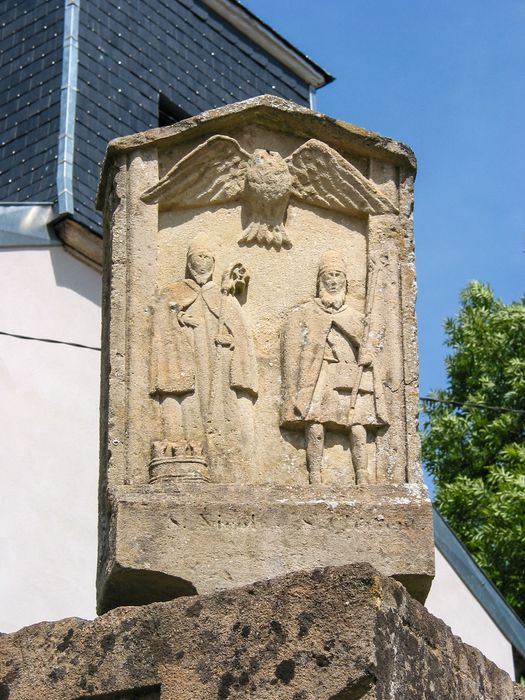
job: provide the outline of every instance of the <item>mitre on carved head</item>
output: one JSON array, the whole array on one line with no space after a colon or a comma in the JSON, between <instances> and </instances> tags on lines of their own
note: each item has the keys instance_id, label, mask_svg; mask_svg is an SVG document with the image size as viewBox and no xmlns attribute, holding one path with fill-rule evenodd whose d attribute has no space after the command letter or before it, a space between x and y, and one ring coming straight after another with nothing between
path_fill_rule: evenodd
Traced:
<instances>
[{"instance_id":1,"label":"mitre on carved head","mask_svg":"<svg viewBox=\"0 0 525 700\"><path fill-rule=\"evenodd\" d=\"M215 259L215 256L212 249L208 236L204 233L199 233L191 242L188 248L187 255L188 261L192 256L199 255L206 255Z\"/></svg>"},{"instance_id":2,"label":"mitre on carved head","mask_svg":"<svg viewBox=\"0 0 525 700\"><path fill-rule=\"evenodd\" d=\"M324 253L321 257L319 265L319 275L327 271L337 271L347 275L347 264L346 259L340 251L330 250Z\"/></svg>"}]
</instances>

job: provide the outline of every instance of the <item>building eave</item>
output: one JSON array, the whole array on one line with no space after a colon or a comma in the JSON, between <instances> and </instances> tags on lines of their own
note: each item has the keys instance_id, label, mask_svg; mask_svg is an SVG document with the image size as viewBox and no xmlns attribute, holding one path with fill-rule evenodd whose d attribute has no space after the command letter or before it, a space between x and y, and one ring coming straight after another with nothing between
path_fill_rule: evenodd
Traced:
<instances>
[{"instance_id":1,"label":"building eave","mask_svg":"<svg viewBox=\"0 0 525 700\"><path fill-rule=\"evenodd\" d=\"M102 237L98 235L66 214L56 219L52 223L54 231L63 245L65 250L73 256L98 272L102 272L103 254L103 246Z\"/></svg>"},{"instance_id":2,"label":"building eave","mask_svg":"<svg viewBox=\"0 0 525 700\"><path fill-rule=\"evenodd\" d=\"M333 76L300 51L268 25L236 0L200 0L206 5L290 70L307 84L317 89L333 81Z\"/></svg>"},{"instance_id":3,"label":"building eave","mask_svg":"<svg viewBox=\"0 0 525 700\"><path fill-rule=\"evenodd\" d=\"M50 225L53 218L53 205L49 202L0 202L0 248L27 248L60 246L60 242L53 233Z\"/></svg>"}]
</instances>

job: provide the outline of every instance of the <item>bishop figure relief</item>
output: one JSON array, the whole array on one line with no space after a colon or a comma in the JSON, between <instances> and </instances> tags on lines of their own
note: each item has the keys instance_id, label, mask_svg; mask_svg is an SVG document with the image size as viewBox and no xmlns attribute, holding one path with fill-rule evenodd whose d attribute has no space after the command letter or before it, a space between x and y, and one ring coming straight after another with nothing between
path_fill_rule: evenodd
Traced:
<instances>
[{"instance_id":1,"label":"bishop figure relief","mask_svg":"<svg viewBox=\"0 0 525 700\"><path fill-rule=\"evenodd\" d=\"M240 262L224 271L220 286L213 279L215 257L206 236L200 234L190 244L187 255L187 277L161 289L154 314L154 340L152 394L158 399L161 417L162 439L154 442L152 460L153 475L176 476L186 479L234 481L234 475L227 472L228 465L234 464L241 471L248 458L246 451L254 446L247 444L246 435L254 432L244 425L251 420L250 407L258 392L257 372L252 337L236 296L243 290L248 280L247 272ZM242 408L240 404L243 397L248 399ZM171 471L166 475L166 464Z\"/></svg>"}]
</instances>

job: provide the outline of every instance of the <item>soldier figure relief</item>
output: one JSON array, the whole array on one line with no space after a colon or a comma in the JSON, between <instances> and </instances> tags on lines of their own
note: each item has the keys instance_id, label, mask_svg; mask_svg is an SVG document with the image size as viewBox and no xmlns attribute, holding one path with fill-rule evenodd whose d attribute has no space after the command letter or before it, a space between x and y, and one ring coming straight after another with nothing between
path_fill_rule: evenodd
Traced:
<instances>
[{"instance_id":1,"label":"soldier figure relief","mask_svg":"<svg viewBox=\"0 0 525 700\"><path fill-rule=\"evenodd\" d=\"M367 452L367 433L371 433L379 427L388 425L382 384L374 364L374 354L369 343L368 331L374 285L369 285L366 316L346 304L347 282L347 263L341 252L330 250L321 257L317 280L317 297L291 310L285 322L282 335L282 378L283 394L281 427L293 430L304 430L307 462L310 483L322 483L323 457L326 431L348 432L352 464L356 484L361 485L373 482Z\"/></svg>"}]
</instances>

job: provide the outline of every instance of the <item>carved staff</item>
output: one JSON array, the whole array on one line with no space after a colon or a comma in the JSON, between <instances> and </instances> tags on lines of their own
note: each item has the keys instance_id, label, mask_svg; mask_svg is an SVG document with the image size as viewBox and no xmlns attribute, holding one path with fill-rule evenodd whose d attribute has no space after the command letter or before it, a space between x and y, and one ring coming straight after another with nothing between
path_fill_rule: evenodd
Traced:
<instances>
[{"instance_id":1,"label":"carved staff","mask_svg":"<svg viewBox=\"0 0 525 700\"><path fill-rule=\"evenodd\" d=\"M359 353L368 347L371 323L371 318L378 278L378 268L373 257L370 261L368 280L368 289L365 310L364 328L362 341L359 349ZM359 364L356 371L351 393L350 398L350 402L348 414L348 423L350 426L352 421L358 394L364 370L364 365Z\"/></svg>"},{"instance_id":2,"label":"carved staff","mask_svg":"<svg viewBox=\"0 0 525 700\"><path fill-rule=\"evenodd\" d=\"M215 339L216 351L215 359L211 381L208 419L207 423L209 432L213 432L216 414L216 410L220 404L220 394L217 389L222 385L222 347L233 349L234 343L232 336L225 332L226 296L239 296L248 284L250 276L247 270L242 263L235 263L231 267L226 269L223 275L221 285L221 294L222 294L218 324L217 335Z\"/></svg>"}]
</instances>

